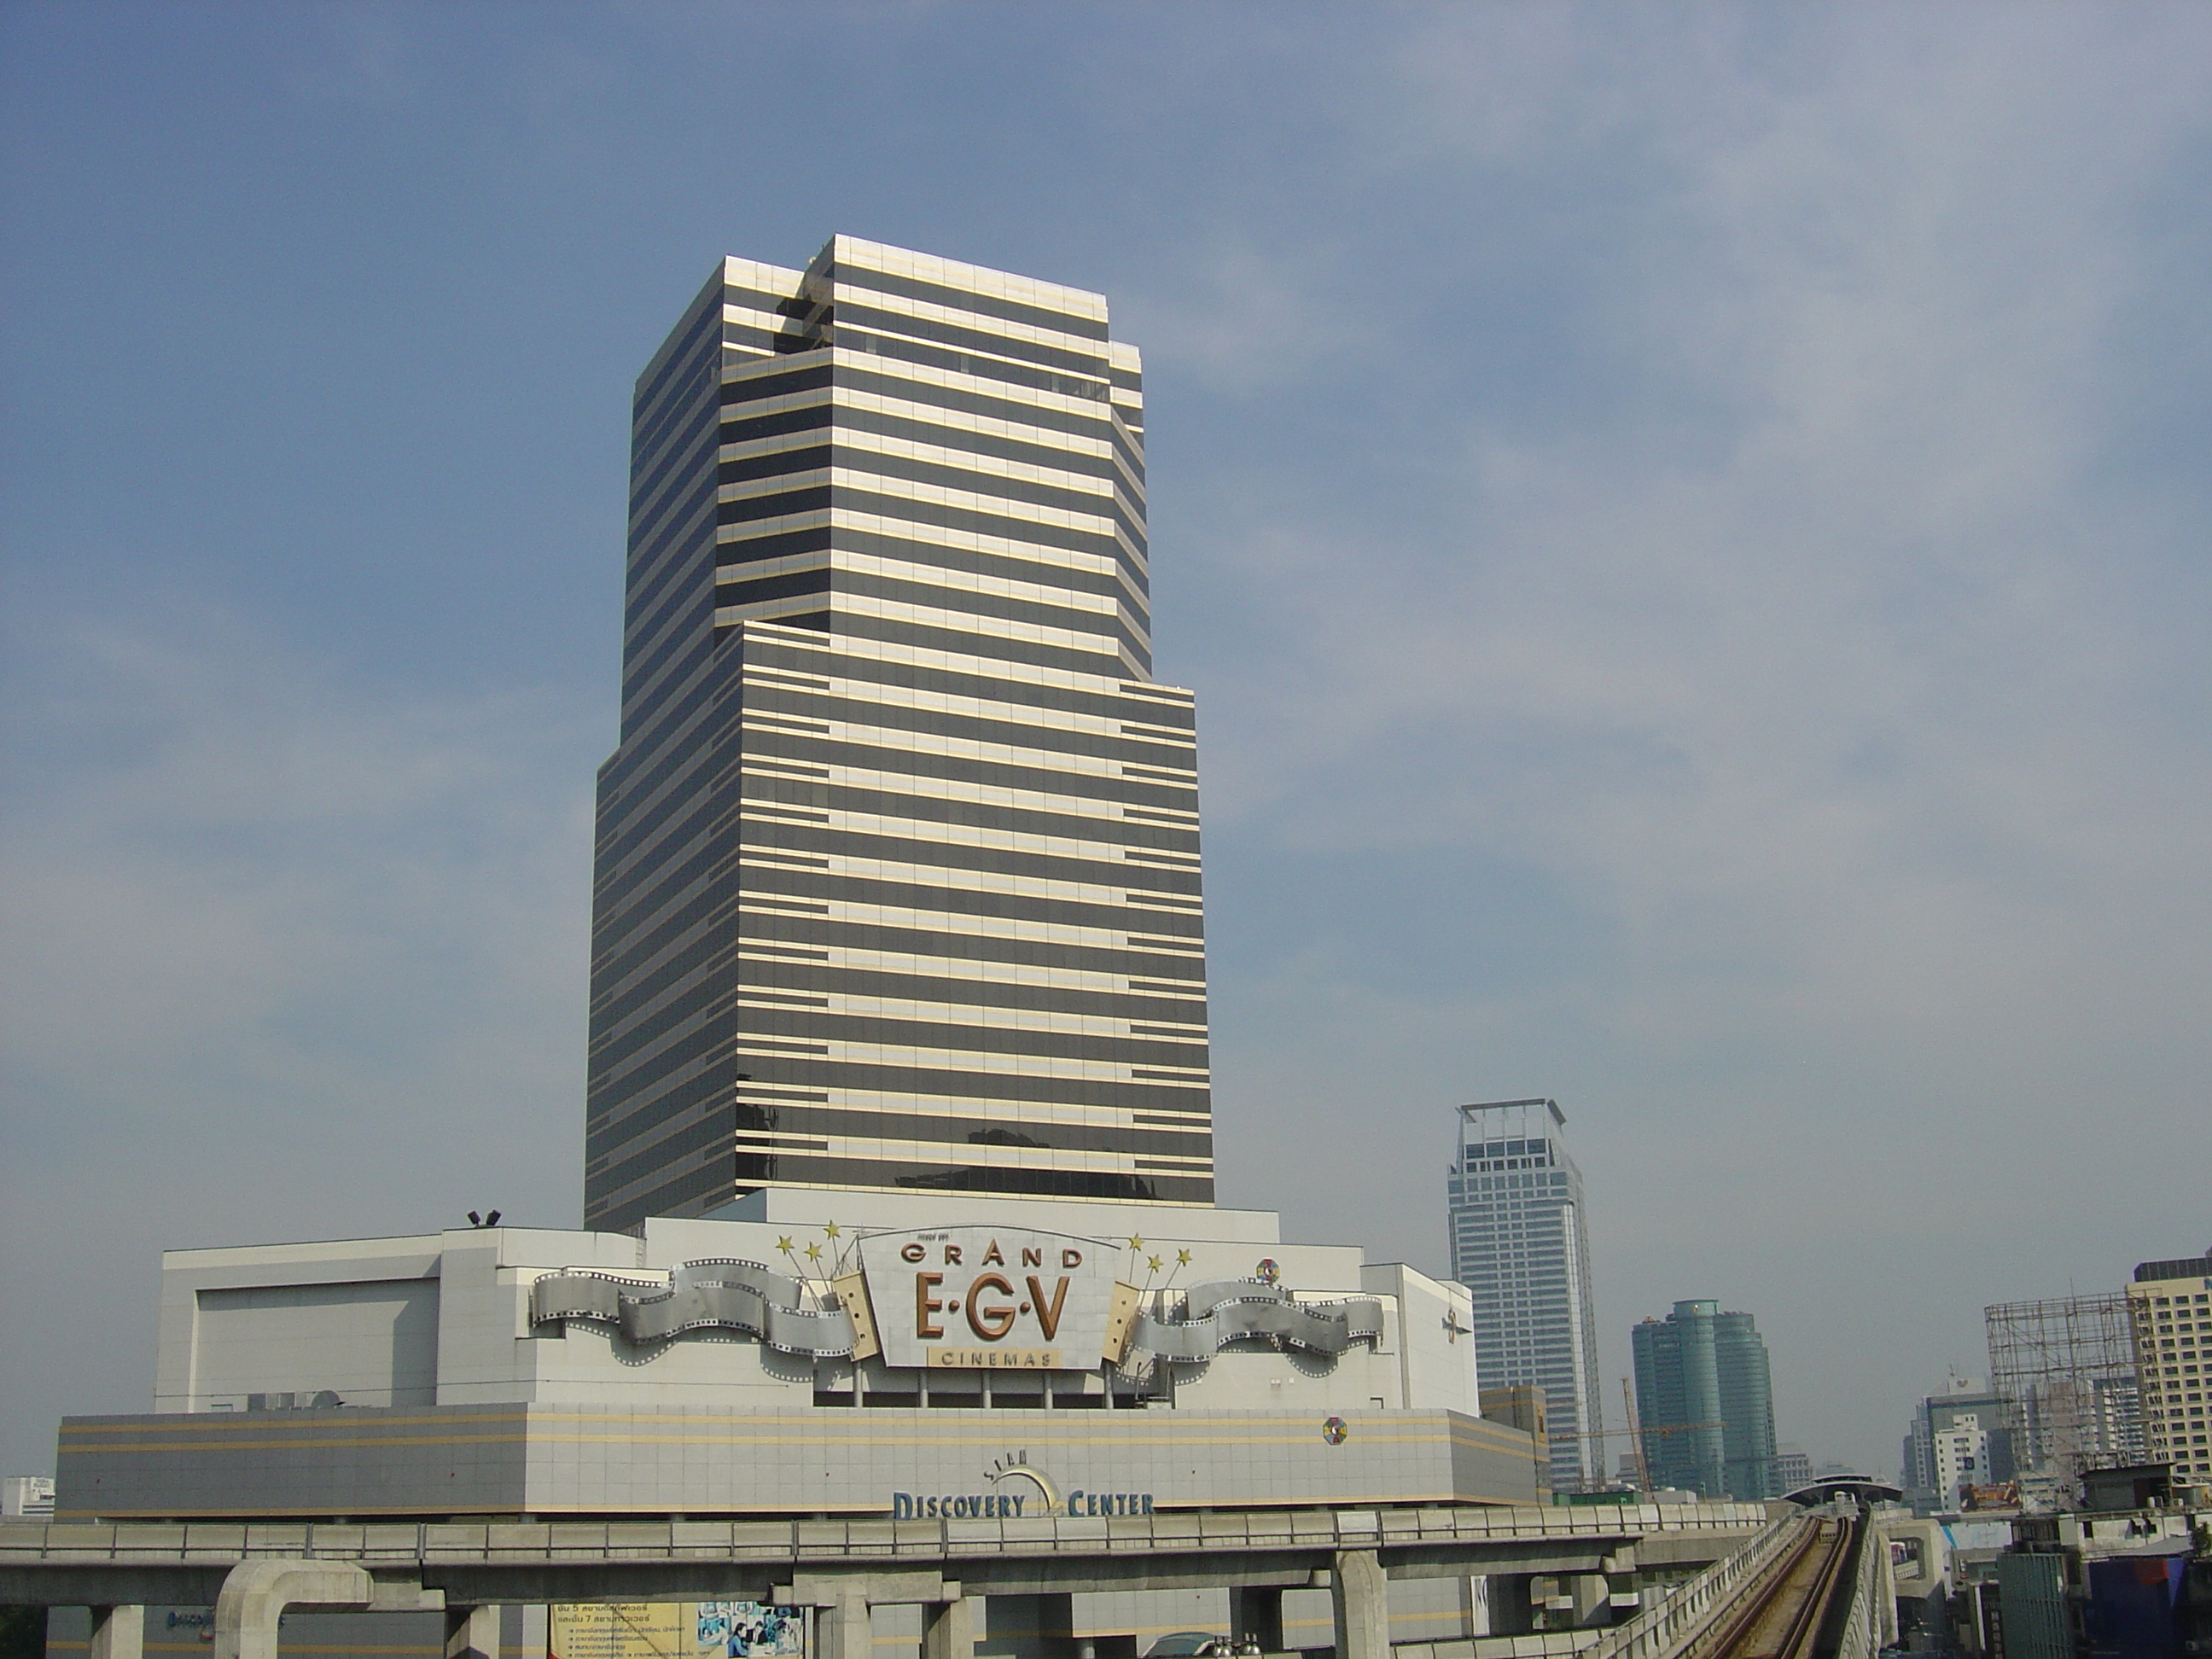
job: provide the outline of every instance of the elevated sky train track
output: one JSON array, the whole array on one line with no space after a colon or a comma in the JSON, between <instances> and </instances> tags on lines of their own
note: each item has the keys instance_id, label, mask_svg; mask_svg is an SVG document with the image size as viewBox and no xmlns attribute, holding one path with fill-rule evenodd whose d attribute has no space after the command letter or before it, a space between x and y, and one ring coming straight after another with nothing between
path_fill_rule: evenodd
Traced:
<instances>
[{"instance_id":1,"label":"elevated sky train track","mask_svg":"<svg viewBox=\"0 0 2212 1659\"><path fill-rule=\"evenodd\" d=\"M1821 1642L1832 1626L1831 1609L1852 1594L1856 1547L1868 1523L1863 1514L1857 1518L1823 1518L1808 1522L1790 1548L1683 1650L1683 1659L1826 1659Z\"/></svg>"}]
</instances>

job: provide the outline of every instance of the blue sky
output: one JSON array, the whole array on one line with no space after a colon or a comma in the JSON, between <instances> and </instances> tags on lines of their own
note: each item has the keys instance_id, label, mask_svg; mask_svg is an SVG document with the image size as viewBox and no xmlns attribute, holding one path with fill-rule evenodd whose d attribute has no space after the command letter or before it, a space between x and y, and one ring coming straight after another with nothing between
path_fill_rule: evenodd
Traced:
<instances>
[{"instance_id":1,"label":"blue sky","mask_svg":"<svg viewBox=\"0 0 2212 1659\"><path fill-rule=\"evenodd\" d=\"M144 1407L161 1247L431 1228L486 1204L543 1225L577 1218L591 770L612 744L629 380L723 252L798 265L837 230L1101 290L1146 357L1160 669L1200 694L1224 1201L1283 1209L1290 1231L1440 1268L1453 1103L1540 1093L1560 1100L1589 1182L1609 1391L1634 1320L1699 1295L1756 1313L1773 1352L1780 1432L1814 1455L1892 1468L1911 1400L1980 1360L1984 1304L2118 1285L2135 1263L2211 1246L2212 693L2212 15L2200 6L475 5L0 6L0 532L4 532L4 974L0 988L0 1465L46 1469L60 1413Z\"/></svg>"}]
</instances>

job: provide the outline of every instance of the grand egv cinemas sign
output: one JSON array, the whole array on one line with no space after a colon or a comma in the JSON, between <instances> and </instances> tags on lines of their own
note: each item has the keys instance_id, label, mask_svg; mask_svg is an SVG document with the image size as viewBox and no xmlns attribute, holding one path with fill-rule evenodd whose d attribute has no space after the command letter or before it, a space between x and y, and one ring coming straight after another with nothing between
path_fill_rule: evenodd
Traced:
<instances>
[{"instance_id":1,"label":"grand egv cinemas sign","mask_svg":"<svg viewBox=\"0 0 2212 1659\"><path fill-rule=\"evenodd\" d=\"M860 1272L840 1276L834 1287L860 1329L856 1358L879 1352L889 1367L962 1370L1089 1370L1124 1358L1137 1310L1139 1292L1115 1278L1113 1249L1093 1240L1052 1233L982 1227L957 1227L868 1235L857 1244Z\"/></svg>"}]
</instances>

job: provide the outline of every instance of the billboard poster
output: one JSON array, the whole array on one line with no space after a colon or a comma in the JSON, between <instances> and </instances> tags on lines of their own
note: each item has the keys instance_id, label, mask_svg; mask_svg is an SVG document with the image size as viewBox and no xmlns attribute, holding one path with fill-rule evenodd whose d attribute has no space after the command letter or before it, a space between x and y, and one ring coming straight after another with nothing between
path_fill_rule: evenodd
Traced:
<instances>
[{"instance_id":1,"label":"billboard poster","mask_svg":"<svg viewBox=\"0 0 2212 1659\"><path fill-rule=\"evenodd\" d=\"M805 1610L747 1601L554 1604L549 1610L548 1659L797 1659L805 1653Z\"/></svg>"},{"instance_id":2,"label":"billboard poster","mask_svg":"<svg viewBox=\"0 0 2212 1659\"><path fill-rule=\"evenodd\" d=\"M720 1601L696 1603L696 1655L721 1655L726 1659L793 1659L805 1651L805 1619L802 1608L769 1606L749 1601Z\"/></svg>"}]
</instances>

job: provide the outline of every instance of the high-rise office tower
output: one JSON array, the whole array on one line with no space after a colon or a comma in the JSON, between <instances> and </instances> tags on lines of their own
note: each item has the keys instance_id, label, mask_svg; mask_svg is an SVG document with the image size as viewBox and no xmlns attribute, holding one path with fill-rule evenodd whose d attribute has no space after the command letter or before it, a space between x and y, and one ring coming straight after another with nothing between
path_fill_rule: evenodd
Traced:
<instances>
[{"instance_id":1,"label":"high-rise office tower","mask_svg":"<svg viewBox=\"0 0 2212 1659\"><path fill-rule=\"evenodd\" d=\"M1206 1205L1213 1198L1193 695L1152 678L1140 366L1097 295L838 236L803 271L726 260L647 365L635 388L620 747L599 774L588 1070L586 1225L621 1230L653 1214L702 1215L771 1185L941 1190Z\"/></svg>"},{"instance_id":2,"label":"high-rise office tower","mask_svg":"<svg viewBox=\"0 0 2212 1659\"><path fill-rule=\"evenodd\" d=\"M1655 1486L1689 1488L1709 1498L1756 1500L1779 1495L1775 1489L1776 1448L1769 1359L1751 1315L1722 1311L1717 1300L1678 1301L1666 1321L1646 1319L1632 1330L1638 1416L1646 1463Z\"/></svg>"},{"instance_id":3,"label":"high-rise office tower","mask_svg":"<svg viewBox=\"0 0 2212 1659\"><path fill-rule=\"evenodd\" d=\"M1563 1142L1564 1114L1550 1099L1528 1099L1460 1107L1458 1156L1449 1175L1451 1275L1472 1291L1474 1334L1480 1374L1487 1388L1536 1385L1546 1394L1553 1487L1559 1491L1596 1490L1605 1486L1605 1460L1594 1307L1582 1179Z\"/></svg>"}]
</instances>

